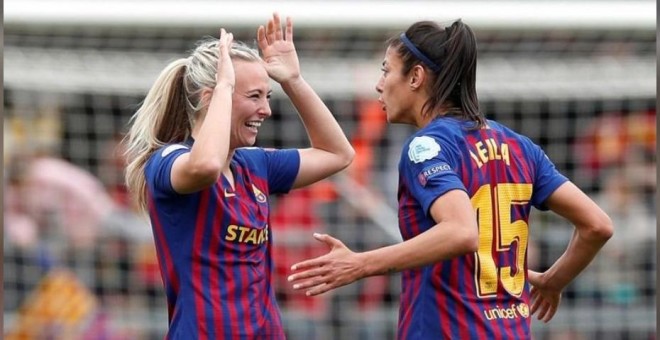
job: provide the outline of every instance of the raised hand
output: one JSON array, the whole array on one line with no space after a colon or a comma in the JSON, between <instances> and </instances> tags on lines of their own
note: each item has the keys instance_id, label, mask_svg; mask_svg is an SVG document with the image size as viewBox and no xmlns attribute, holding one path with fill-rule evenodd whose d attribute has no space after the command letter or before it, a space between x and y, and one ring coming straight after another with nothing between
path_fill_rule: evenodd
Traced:
<instances>
[{"instance_id":1,"label":"raised hand","mask_svg":"<svg viewBox=\"0 0 660 340\"><path fill-rule=\"evenodd\" d=\"M235 75L232 61L231 60L229 51L230 51L233 40L233 34L226 32L224 28L221 28L218 46L218 56L216 70L216 86L221 85L225 85L229 86L233 89L235 85Z\"/></svg>"},{"instance_id":2,"label":"raised hand","mask_svg":"<svg viewBox=\"0 0 660 340\"><path fill-rule=\"evenodd\" d=\"M330 252L322 256L292 265L292 269L295 273L288 277L288 281L293 283L293 289L298 290L306 289L306 295L311 296L318 295L339 287L349 284L364 277L364 271L358 254L353 252L339 240L325 234L313 234L316 239L324 243L330 248Z\"/></svg>"},{"instance_id":3,"label":"raised hand","mask_svg":"<svg viewBox=\"0 0 660 340\"><path fill-rule=\"evenodd\" d=\"M286 17L286 29L283 35L279 14L274 13L273 18L269 20L266 26L259 26L257 33L257 42L262 54L264 65L270 77L280 84L300 77L300 68L298 59L293 40L293 23L290 17Z\"/></svg>"}]
</instances>

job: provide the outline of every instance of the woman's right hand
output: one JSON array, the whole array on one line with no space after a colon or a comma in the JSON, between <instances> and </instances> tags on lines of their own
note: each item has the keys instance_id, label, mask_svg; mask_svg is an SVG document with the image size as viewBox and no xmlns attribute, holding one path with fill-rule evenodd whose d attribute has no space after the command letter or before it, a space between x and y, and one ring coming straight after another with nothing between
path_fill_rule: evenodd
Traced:
<instances>
[{"instance_id":1,"label":"woman's right hand","mask_svg":"<svg viewBox=\"0 0 660 340\"><path fill-rule=\"evenodd\" d=\"M216 73L216 86L223 85L229 86L233 91L235 84L235 73L230 55L230 51L233 40L233 34L228 32L223 28L221 28L218 49L218 55Z\"/></svg>"},{"instance_id":2,"label":"woman's right hand","mask_svg":"<svg viewBox=\"0 0 660 340\"><path fill-rule=\"evenodd\" d=\"M296 272L288 277L288 281L292 283L294 290L305 290L306 296L314 296L351 283L364 277L363 262L358 254L352 251L341 241L326 234L322 234L314 233L314 238L326 244L330 250L327 254L311 259L294 264L291 269Z\"/></svg>"}]
</instances>

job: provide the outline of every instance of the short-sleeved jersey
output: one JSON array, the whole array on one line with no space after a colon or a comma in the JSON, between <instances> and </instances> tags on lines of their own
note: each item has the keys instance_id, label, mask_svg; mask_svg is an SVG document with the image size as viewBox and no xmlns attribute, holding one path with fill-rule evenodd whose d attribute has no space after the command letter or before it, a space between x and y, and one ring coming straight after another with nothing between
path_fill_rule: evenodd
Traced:
<instances>
[{"instance_id":1,"label":"short-sleeved jersey","mask_svg":"<svg viewBox=\"0 0 660 340\"><path fill-rule=\"evenodd\" d=\"M271 281L273 266L271 257L272 233L269 224L269 194L289 192L299 169L300 160L297 150L267 150L259 148L236 149L230 165L234 178L234 191L224 175L209 188L190 194L178 194L173 190L170 178L172 164L177 157L190 151L192 141L185 144L167 145L156 151L147 162L145 170L147 184L148 206L161 273L167 297L169 321L168 339L281 339L285 337Z\"/></svg>"},{"instance_id":2,"label":"short-sleeved jersey","mask_svg":"<svg viewBox=\"0 0 660 340\"><path fill-rule=\"evenodd\" d=\"M545 211L544 202L567 179L557 171L542 149L527 138L493 121L487 121L487 128L472 129L473 123L448 117L435 119L408 139L403 149L399 166L399 227L404 240L410 239L436 225L430 213L430 207L436 199L451 190L467 191L477 215L479 230L479 246L476 252L412 270L402 271L402 289L398 330L399 339L527 339L531 337L527 272L528 219L532 206Z\"/></svg>"}]
</instances>

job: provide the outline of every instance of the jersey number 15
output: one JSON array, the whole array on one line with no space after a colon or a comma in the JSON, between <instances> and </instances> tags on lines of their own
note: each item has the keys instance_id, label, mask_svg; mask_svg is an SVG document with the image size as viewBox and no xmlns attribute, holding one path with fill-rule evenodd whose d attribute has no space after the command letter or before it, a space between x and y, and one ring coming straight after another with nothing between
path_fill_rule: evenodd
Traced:
<instances>
[{"instance_id":1,"label":"jersey number 15","mask_svg":"<svg viewBox=\"0 0 660 340\"><path fill-rule=\"evenodd\" d=\"M512 208L516 205L527 205L532 196L532 184L506 183L500 183L495 186L488 184L481 186L470 200L477 214L479 230L479 244L476 259L475 281L479 297L487 297L496 295L499 280L504 289L514 296L518 297L522 294L525 282L524 264L528 240L528 224L523 220L512 220ZM501 266L495 261L502 252L509 252L515 248L514 260L515 266ZM514 243L517 243L516 247L512 247Z\"/></svg>"}]
</instances>

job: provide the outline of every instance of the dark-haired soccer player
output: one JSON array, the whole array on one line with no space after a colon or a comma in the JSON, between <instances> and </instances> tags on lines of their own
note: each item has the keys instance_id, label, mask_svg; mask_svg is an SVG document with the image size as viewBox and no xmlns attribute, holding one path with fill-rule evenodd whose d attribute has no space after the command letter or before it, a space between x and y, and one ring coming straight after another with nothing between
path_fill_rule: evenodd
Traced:
<instances>
[{"instance_id":1,"label":"dark-haired soccer player","mask_svg":"<svg viewBox=\"0 0 660 340\"><path fill-rule=\"evenodd\" d=\"M398 333L399 339L527 339L531 337L530 316L535 313L544 321L550 320L558 307L562 289L586 267L613 232L610 219L592 200L557 171L542 149L527 138L494 121L485 119L479 108L475 87L477 52L476 39L471 29L459 20L446 28L427 21L414 23L403 33L391 39L385 55L381 77L376 87L389 122L410 124L419 128L404 145L399 165L399 226L404 242L362 253L354 253L340 241L327 235L314 235L332 249L328 254L296 264L290 277L295 289L305 290L308 295L316 295L369 276L401 271L402 279ZM527 270L528 220L532 206L544 210L549 208L574 223L576 231L564 254L543 274Z\"/></svg>"}]
</instances>

